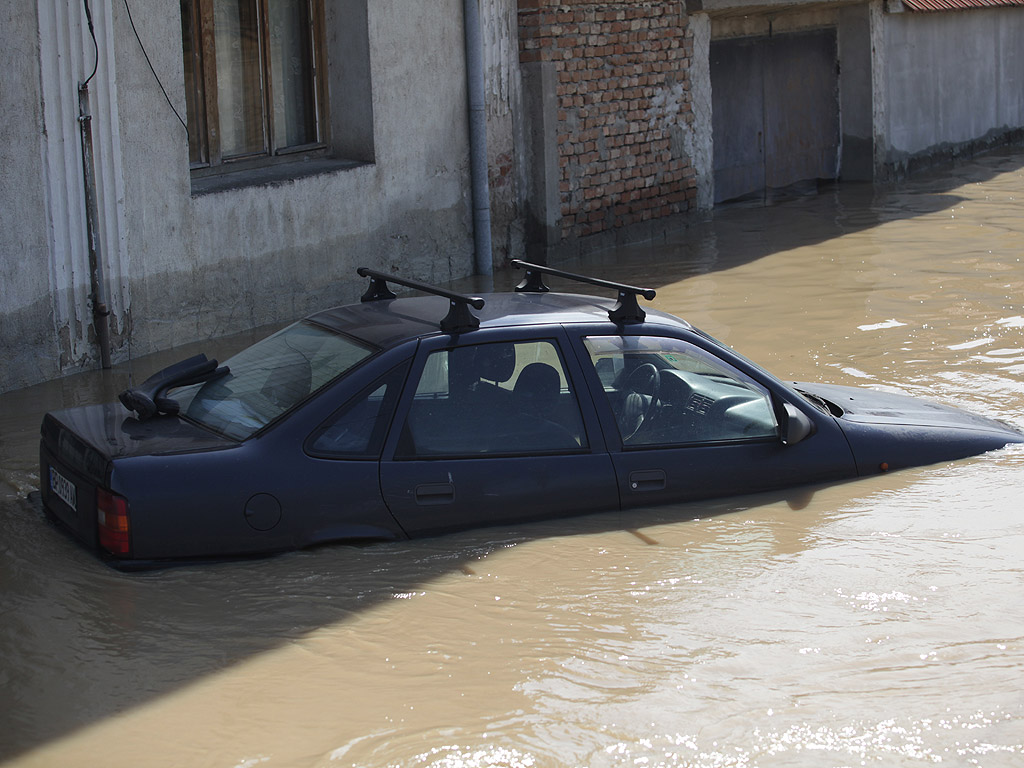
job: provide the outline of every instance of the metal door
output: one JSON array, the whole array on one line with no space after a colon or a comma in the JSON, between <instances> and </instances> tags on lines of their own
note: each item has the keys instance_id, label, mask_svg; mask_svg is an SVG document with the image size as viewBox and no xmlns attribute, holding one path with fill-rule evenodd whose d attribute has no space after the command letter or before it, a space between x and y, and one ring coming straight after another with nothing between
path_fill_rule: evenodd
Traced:
<instances>
[{"instance_id":1,"label":"metal door","mask_svg":"<svg viewBox=\"0 0 1024 768\"><path fill-rule=\"evenodd\" d=\"M714 41L711 46L711 68L713 119L715 202L759 196L808 180L833 179L838 177L839 121L836 31L829 29L803 33Z\"/></svg>"}]
</instances>

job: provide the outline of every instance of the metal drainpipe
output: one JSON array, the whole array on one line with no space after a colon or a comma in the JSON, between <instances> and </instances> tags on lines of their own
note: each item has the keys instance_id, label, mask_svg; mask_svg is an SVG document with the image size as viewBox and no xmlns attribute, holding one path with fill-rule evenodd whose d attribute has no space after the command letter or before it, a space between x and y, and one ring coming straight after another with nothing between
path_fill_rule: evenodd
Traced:
<instances>
[{"instance_id":1,"label":"metal drainpipe","mask_svg":"<svg viewBox=\"0 0 1024 768\"><path fill-rule=\"evenodd\" d=\"M464 0L464 27L469 108L469 128L472 198L474 228L475 274L489 276L493 271L490 216L485 101L483 49L479 7L479 0Z\"/></svg>"},{"instance_id":2,"label":"metal drainpipe","mask_svg":"<svg viewBox=\"0 0 1024 768\"><path fill-rule=\"evenodd\" d=\"M83 171L90 280L93 321L96 334L102 369L111 369L111 362L109 332L109 312L104 293L104 280L103 267L99 252L97 230L98 213L94 169L88 82L79 85L79 119L81 134Z\"/></svg>"}]
</instances>

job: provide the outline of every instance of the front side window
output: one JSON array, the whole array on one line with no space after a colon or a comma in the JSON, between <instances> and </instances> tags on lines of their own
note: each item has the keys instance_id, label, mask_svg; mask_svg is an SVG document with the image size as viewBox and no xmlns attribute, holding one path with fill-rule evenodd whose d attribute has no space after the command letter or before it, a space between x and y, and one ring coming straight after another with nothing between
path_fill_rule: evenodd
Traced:
<instances>
[{"instance_id":1,"label":"front side window","mask_svg":"<svg viewBox=\"0 0 1024 768\"><path fill-rule=\"evenodd\" d=\"M372 349L327 329L301 320L226 360L229 374L203 383L173 389L167 394L179 403L181 415L232 438L245 439L305 399L311 394L350 370L373 353Z\"/></svg>"},{"instance_id":2,"label":"front side window","mask_svg":"<svg viewBox=\"0 0 1024 768\"><path fill-rule=\"evenodd\" d=\"M324 40L324 12L322 0L180 0L190 163L195 172L212 171L241 163L264 164L297 152L322 152L326 150L327 124Z\"/></svg>"},{"instance_id":3,"label":"front side window","mask_svg":"<svg viewBox=\"0 0 1024 768\"><path fill-rule=\"evenodd\" d=\"M396 454L397 458L466 457L501 454L530 454L580 451L588 447L578 404L555 343L539 341L480 344L436 351L428 357L416 386L414 397Z\"/></svg>"},{"instance_id":4,"label":"front side window","mask_svg":"<svg viewBox=\"0 0 1024 768\"><path fill-rule=\"evenodd\" d=\"M674 337L587 337L584 342L601 383L625 446L674 445L717 443L777 438L777 425L769 393L753 380L702 350Z\"/></svg>"}]
</instances>

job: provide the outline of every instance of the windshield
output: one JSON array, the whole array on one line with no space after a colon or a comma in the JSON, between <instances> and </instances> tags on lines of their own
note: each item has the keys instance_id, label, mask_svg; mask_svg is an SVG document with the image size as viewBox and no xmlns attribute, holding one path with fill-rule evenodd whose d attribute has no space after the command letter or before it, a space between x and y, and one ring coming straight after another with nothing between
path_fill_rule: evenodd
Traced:
<instances>
[{"instance_id":1,"label":"windshield","mask_svg":"<svg viewBox=\"0 0 1024 768\"><path fill-rule=\"evenodd\" d=\"M300 321L253 345L226 361L230 374L213 380L170 390L169 395L180 403L181 415L232 438L245 439L275 419L324 385L345 373L372 354L373 350L337 333L305 321Z\"/></svg>"}]
</instances>

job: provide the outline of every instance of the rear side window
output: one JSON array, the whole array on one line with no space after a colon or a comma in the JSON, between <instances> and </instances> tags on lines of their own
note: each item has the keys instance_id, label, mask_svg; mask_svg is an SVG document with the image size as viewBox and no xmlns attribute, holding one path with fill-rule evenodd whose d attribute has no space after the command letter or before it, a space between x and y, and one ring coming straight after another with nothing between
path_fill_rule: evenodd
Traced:
<instances>
[{"instance_id":1,"label":"rear side window","mask_svg":"<svg viewBox=\"0 0 1024 768\"><path fill-rule=\"evenodd\" d=\"M315 456L330 458L347 458L362 459L379 457L407 370L408 365L402 365L380 378L347 403L312 435L307 445L307 452Z\"/></svg>"},{"instance_id":2,"label":"rear side window","mask_svg":"<svg viewBox=\"0 0 1024 768\"><path fill-rule=\"evenodd\" d=\"M529 454L579 451L588 447L576 395L572 389L556 345L550 340L472 345L436 351L429 356L417 383L413 400L395 458L464 457L504 454Z\"/></svg>"}]
</instances>

